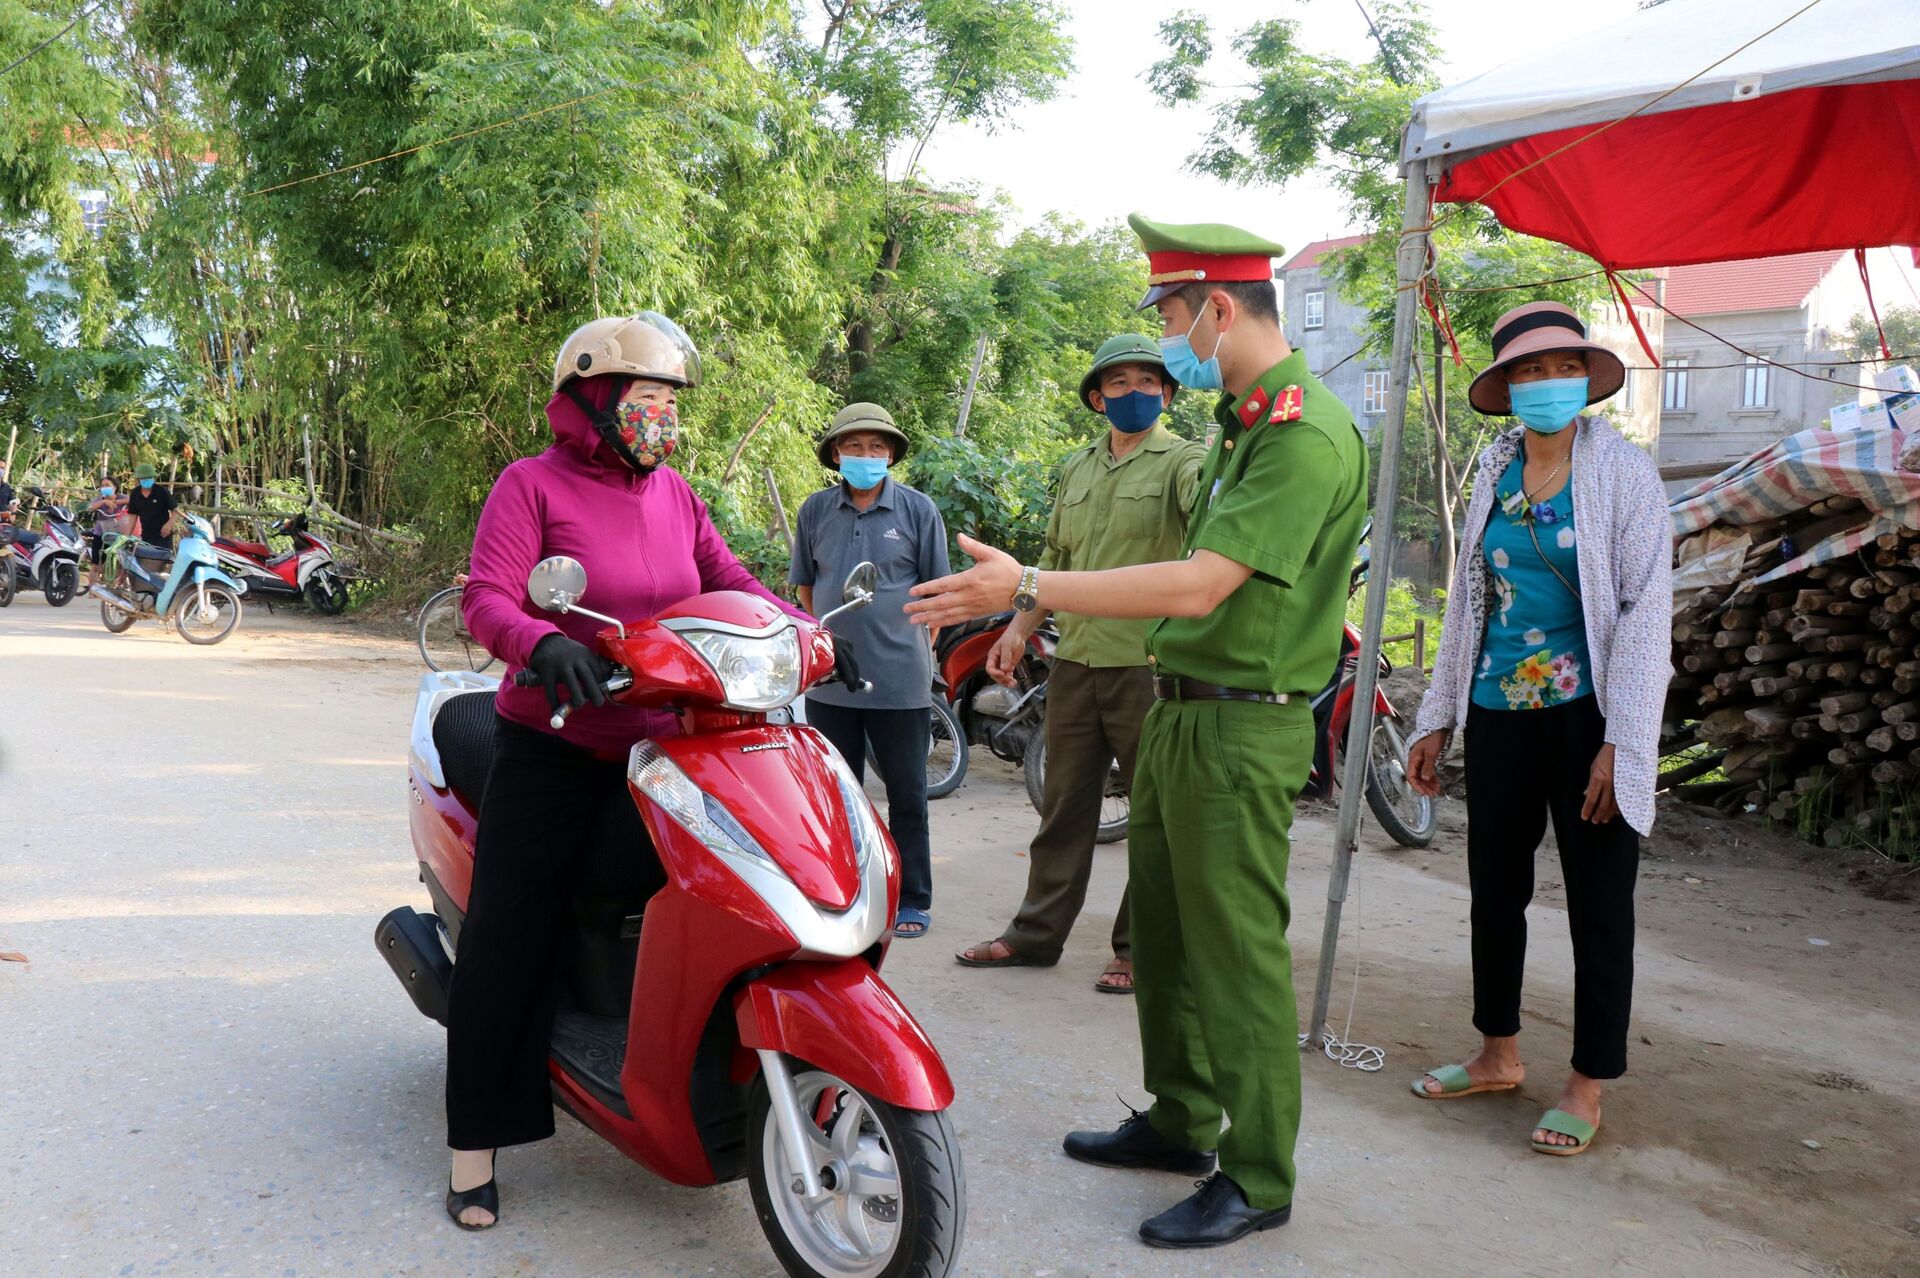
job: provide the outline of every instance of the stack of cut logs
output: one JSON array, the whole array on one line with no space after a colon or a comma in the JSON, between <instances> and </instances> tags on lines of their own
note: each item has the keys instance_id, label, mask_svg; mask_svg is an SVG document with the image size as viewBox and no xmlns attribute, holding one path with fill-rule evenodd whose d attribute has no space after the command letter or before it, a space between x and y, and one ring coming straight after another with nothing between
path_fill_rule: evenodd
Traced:
<instances>
[{"instance_id":1,"label":"stack of cut logs","mask_svg":"<svg viewBox=\"0 0 1920 1278\"><path fill-rule=\"evenodd\" d=\"M1663 786L1679 796L1729 812L1759 810L1829 844L1904 842L1920 827L1920 740L1920 532L1903 530L1882 536L1855 554L1742 593L1734 585L1704 592L1676 615L1673 628L1675 672L1667 709L1665 753L1687 756L1663 774ZM1783 536L1801 551L1862 522L1867 514L1854 499L1835 496L1756 535L1742 580L1762 574L1781 561Z\"/></svg>"}]
</instances>

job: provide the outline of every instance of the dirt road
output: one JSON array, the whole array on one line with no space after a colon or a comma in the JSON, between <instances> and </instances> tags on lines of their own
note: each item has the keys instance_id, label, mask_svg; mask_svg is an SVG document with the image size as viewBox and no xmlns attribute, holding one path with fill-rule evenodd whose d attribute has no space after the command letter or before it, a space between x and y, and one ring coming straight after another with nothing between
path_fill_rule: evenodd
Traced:
<instances>
[{"instance_id":1,"label":"dirt road","mask_svg":"<svg viewBox=\"0 0 1920 1278\"><path fill-rule=\"evenodd\" d=\"M662 1185L565 1120L556 1139L501 1158L506 1222L490 1235L459 1234L442 1215L441 1032L417 1016L371 947L372 923L395 903L427 904L410 868L405 811L405 738L418 662L409 648L340 623L254 614L227 645L198 650L147 625L113 638L84 602L57 612L28 595L0 614L0 792L9 820L0 851L0 947L32 961L0 965L0 1274L25 1278L168 1275L774 1275L742 1186L690 1191ZM1422 1105L1407 1080L1470 1045L1465 893L1457 817L1432 851L1366 850L1348 908L1335 1027L1360 976L1351 1035L1387 1049L1386 1069L1366 1074L1309 1056L1296 1214L1288 1228L1201 1258L1150 1252L1131 1236L1138 1221L1188 1192L1180 1178L1098 1171L1064 1159L1060 1134L1124 1117L1114 1093L1141 1104L1131 1002L1090 990L1123 875L1124 849L1103 851L1084 928L1055 970L959 970L950 951L998 930L1019 896L1034 817L1013 772L979 753L966 786L933 808L938 905L931 939L896 944L889 975L941 1046L954 1072L972 1207L962 1273L1046 1278L1212 1274L1920 1274L1920 1185L1913 1173L1920 1071L1920 910L1734 842L1741 828L1690 827L1686 848L1658 844L1643 868L1634 1056L1589 1156L1552 1161L1526 1149L1527 1130L1556 1095L1570 1041L1571 965L1553 858L1542 856L1528 995L1530 1078L1519 1095ZM1331 813L1313 810L1295 828L1293 933L1303 1003L1310 996L1329 854Z\"/></svg>"}]
</instances>

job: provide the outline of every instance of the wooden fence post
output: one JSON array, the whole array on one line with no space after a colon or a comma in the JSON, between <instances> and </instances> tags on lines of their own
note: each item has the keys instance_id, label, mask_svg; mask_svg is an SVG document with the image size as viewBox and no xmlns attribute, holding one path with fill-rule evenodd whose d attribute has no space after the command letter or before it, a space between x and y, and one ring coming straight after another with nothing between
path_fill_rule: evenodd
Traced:
<instances>
[{"instance_id":1,"label":"wooden fence post","mask_svg":"<svg viewBox=\"0 0 1920 1278\"><path fill-rule=\"evenodd\" d=\"M1424 618L1416 618L1414 626L1414 645L1415 669L1424 676L1426 672L1425 654L1426 648L1426 624Z\"/></svg>"},{"instance_id":2,"label":"wooden fence post","mask_svg":"<svg viewBox=\"0 0 1920 1278\"><path fill-rule=\"evenodd\" d=\"M794 551L795 541L778 487L773 469L770 465L763 468L763 475L774 511L776 527L784 539L791 557Z\"/></svg>"},{"instance_id":3,"label":"wooden fence post","mask_svg":"<svg viewBox=\"0 0 1920 1278\"><path fill-rule=\"evenodd\" d=\"M318 503L313 464L310 428L303 423L303 450L309 510L318 508Z\"/></svg>"},{"instance_id":4,"label":"wooden fence post","mask_svg":"<svg viewBox=\"0 0 1920 1278\"><path fill-rule=\"evenodd\" d=\"M964 437L965 431L987 347L988 338L984 331L978 338L969 376L964 391L954 432L955 437Z\"/></svg>"}]
</instances>

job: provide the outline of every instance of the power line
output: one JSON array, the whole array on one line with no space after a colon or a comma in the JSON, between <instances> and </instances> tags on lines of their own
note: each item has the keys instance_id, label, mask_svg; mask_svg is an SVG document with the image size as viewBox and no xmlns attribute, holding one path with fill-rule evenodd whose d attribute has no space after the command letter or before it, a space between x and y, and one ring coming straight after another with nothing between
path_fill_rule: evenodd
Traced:
<instances>
[{"instance_id":1,"label":"power line","mask_svg":"<svg viewBox=\"0 0 1920 1278\"><path fill-rule=\"evenodd\" d=\"M95 0L91 4L59 31L41 42L0 71L0 79L4 77L33 57L68 34L83 20L103 4L106 0Z\"/></svg>"}]
</instances>

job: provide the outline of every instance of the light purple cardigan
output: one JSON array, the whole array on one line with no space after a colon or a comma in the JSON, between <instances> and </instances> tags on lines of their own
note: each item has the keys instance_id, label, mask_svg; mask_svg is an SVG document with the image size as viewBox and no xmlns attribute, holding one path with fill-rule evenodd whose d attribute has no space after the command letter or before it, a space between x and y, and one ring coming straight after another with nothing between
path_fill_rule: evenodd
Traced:
<instances>
[{"instance_id":1,"label":"light purple cardigan","mask_svg":"<svg viewBox=\"0 0 1920 1278\"><path fill-rule=\"evenodd\" d=\"M1615 745L1615 795L1622 817L1644 837L1653 827L1660 729L1667 686L1671 677L1672 537L1665 495L1654 460L1602 419L1581 418L1572 454L1578 572L1595 695L1606 723L1605 740ZM1518 452L1524 428L1518 427L1496 438L1481 456L1446 609L1442 640L1430 684L1415 720L1414 739L1464 726L1488 613L1489 582L1482 542L1500 476Z\"/></svg>"}]
</instances>

